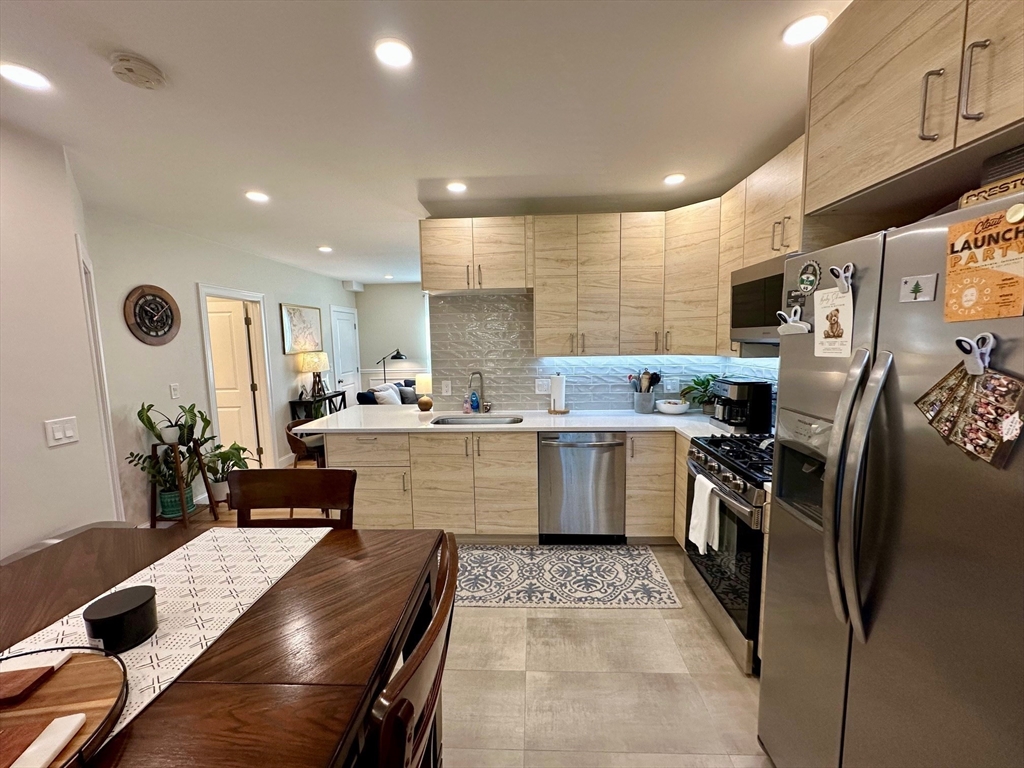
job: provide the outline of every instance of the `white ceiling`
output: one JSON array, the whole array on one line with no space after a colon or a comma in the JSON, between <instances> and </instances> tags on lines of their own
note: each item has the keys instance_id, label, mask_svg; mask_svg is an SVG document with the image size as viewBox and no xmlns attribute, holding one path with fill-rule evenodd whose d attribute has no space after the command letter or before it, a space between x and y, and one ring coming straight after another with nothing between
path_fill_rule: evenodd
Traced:
<instances>
[{"instance_id":1,"label":"white ceiling","mask_svg":"<svg viewBox=\"0 0 1024 768\"><path fill-rule=\"evenodd\" d=\"M4 0L0 5L0 58L40 70L54 82L54 90L40 95L0 83L0 118L66 144L84 201L321 273L368 282L419 280L417 219L435 215L661 209L719 195L799 135L803 128L808 52L783 46L780 33L790 21L815 10L837 15L849 0L689 0L685 2L469 2L379 2ZM152 60L167 75L168 87L151 93L115 80L107 58L115 50L129 50ZM407 71L386 70L373 57L372 43L385 35L408 41L415 59ZM242 194L255 187L272 195L270 205L253 205ZM457 198L444 189L448 180L465 180L470 190ZM661 180L669 172L686 173L686 183L670 189ZM317 253L320 244L333 245L334 254Z\"/></svg>"}]
</instances>

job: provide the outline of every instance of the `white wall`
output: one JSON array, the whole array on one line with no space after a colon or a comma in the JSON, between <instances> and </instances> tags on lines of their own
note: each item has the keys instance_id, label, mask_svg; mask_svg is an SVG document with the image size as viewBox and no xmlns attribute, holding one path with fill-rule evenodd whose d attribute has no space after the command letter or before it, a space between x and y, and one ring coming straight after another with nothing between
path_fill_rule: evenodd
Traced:
<instances>
[{"instance_id":1,"label":"white wall","mask_svg":"<svg viewBox=\"0 0 1024 768\"><path fill-rule=\"evenodd\" d=\"M359 325L360 366L365 387L370 378L378 379L381 375L381 366L376 363L385 354L398 348L409 358L404 361L387 361L388 379L392 380L403 372L409 373L407 378L413 378L414 373L430 370L430 356L428 330L427 303L419 283L365 285L364 292L355 294Z\"/></svg>"},{"instance_id":2,"label":"white wall","mask_svg":"<svg viewBox=\"0 0 1024 768\"><path fill-rule=\"evenodd\" d=\"M93 372L75 238L80 202L68 173L62 148L5 124L0 125L0 425L0 558L49 536L90 522L115 519L112 491L103 448L99 408ZM43 420L76 415L80 442L52 448L46 447Z\"/></svg>"},{"instance_id":3,"label":"white wall","mask_svg":"<svg viewBox=\"0 0 1024 768\"><path fill-rule=\"evenodd\" d=\"M273 385L273 435L279 464L290 455L284 431L290 416L287 401L297 396L299 384L310 375L297 373L295 356L283 355L280 302L321 307L324 350L331 350L330 305L354 306L353 295L342 288L341 282L172 230L131 219L112 212L86 208L86 222L90 256L94 262L115 439L127 518L134 523L148 519L147 485L142 473L123 462L129 452L147 447L146 437L135 415L143 400L167 414L195 401L201 409L210 412L197 285L201 283L265 294L270 358L268 362ZM148 346L134 338L123 320L123 303L127 294L139 284L155 284L172 293L182 314L182 326L176 338L164 346ZM180 400L170 400L169 384L180 384ZM276 462L267 447L271 467Z\"/></svg>"}]
</instances>

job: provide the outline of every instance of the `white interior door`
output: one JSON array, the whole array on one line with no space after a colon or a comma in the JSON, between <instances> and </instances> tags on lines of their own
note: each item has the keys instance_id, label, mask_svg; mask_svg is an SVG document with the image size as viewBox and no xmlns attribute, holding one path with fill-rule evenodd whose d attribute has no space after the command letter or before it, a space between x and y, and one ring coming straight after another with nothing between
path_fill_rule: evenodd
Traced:
<instances>
[{"instance_id":1,"label":"white interior door","mask_svg":"<svg viewBox=\"0 0 1024 768\"><path fill-rule=\"evenodd\" d=\"M355 404L355 395L360 383L359 368L359 353L357 319L357 314L355 309L332 306L331 311L334 367L333 373L335 391L347 391L346 402L350 406Z\"/></svg>"},{"instance_id":2,"label":"white interior door","mask_svg":"<svg viewBox=\"0 0 1024 768\"><path fill-rule=\"evenodd\" d=\"M219 428L218 441L227 447L235 442L247 448L256 456L258 445L255 409L252 388L252 378L246 332L244 303L238 300L207 297L207 305L216 397L216 406Z\"/></svg>"}]
</instances>

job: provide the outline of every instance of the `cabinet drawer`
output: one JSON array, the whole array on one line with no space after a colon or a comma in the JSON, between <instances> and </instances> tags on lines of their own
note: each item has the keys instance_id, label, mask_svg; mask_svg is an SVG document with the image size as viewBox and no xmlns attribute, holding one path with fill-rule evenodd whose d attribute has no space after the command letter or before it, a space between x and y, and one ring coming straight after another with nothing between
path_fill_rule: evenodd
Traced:
<instances>
[{"instance_id":1,"label":"cabinet drawer","mask_svg":"<svg viewBox=\"0 0 1024 768\"><path fill-rule=\"evenodd\" d=\"M409 436L410 455L413 457L428 458L432 456L470 456L472 451L472 435L468 433L444 433L442 434L417 434Z\"/></svg>"},{"instance_id":2,"label":"cabinet drawer","mask_svg":"<svg viewBox=\"0 0 1024 768\"><path fill-rule=\"evenodd\" d=\"M354 434L326 434L325 441L328 467L391 466L408 466L410 461L409 448L409 435L404 433L358 433Z\"/></svg>"},{"instance_id":3,"label":"cabinet drawer","mask_svg":"<svg viewBox=\"0 0 1024 768\"><path fill-rule=\"evenodd\" d=\"M537 434L533 432L478 432L473 435L474 440L473 448L476 455L501 454L512 452L521 453L533 457L534 463L536 462L537 448Z\"/></svg>"}]
</instances>

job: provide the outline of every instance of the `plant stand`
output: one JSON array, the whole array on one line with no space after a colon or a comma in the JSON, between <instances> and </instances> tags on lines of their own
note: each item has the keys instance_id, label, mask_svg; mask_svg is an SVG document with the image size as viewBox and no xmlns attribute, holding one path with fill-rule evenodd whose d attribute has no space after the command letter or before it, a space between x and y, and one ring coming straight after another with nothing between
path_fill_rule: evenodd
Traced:
<instances>
[{"instance_id":1,"label":"plant stand","mask_svg":"<svg viewBox=\"0 0 1024 768\"><path fill-rule=\"evenodd\" d=\"M187 507L185 486L181 463L181 459L177 443L169 443L161 442L152 444L151 454L154 460L158 457L158 453L161 447L169 447L174 449L173 453L177 483L177 489L180 502L181 512L181 517L171 517L163 515L159 510L156 483L150 482L150 518L151 528L156 528L158 521L164 520L182 523L187 530L189 526L189 519L203 511L199 505L190 513ZM199 467L207 493L209 503L208 507L215 521L219 520L208 475L204 463L200 457ZM201 456L199 443L197 439L193 439L193 448L197 456Z\"/></svg>"}]
</instances>

